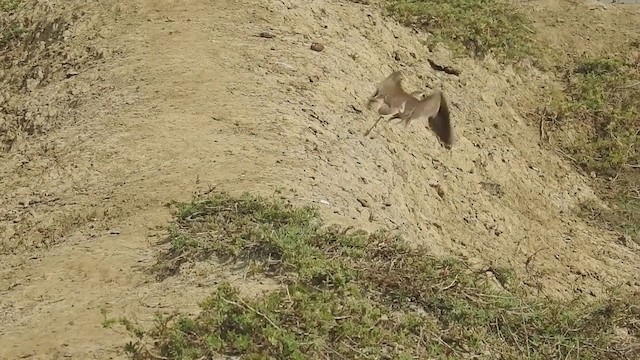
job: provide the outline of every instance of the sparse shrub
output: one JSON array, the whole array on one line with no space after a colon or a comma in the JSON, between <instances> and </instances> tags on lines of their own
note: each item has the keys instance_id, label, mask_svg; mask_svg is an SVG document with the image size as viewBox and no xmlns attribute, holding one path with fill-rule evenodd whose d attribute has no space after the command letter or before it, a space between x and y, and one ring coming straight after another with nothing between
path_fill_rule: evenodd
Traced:
<instances>
[{"instance_id":1,"label":"sparse shrub","mask_svg":"<svg viewBox=\"0 0 640 360\"><path fill-rule=\"evenodd\" d=\"M526 17L520 13L516 7L506 1L492 0L390 0L388 7L389 11L406 24L412 26L416 26L433 34L435 41L445 42L455 49L464 51L476 57L482 58L491 52L503 60L510 59L519 60L533 55L534 44L532 38L533 31Z\"/></svg>"},{"instance_id":2,"label":"sparse shrub","mask_svg":"<svg viewBox=\"0 0 640 360\"><path fill-rule=\"evenodd\" d=\"M571 153L585 170L594 171L599 175L612 176L640 163L640 148L637 143L640 138L640 97L635 88L640 80L640 75L637 70L614 58L590 58L579 61L565 76L565 89L563 97L555 99L552 108L554 112L553 121L557 126L569 125L580 130L578 141L566 144Z\"/></svg>"},{"instance_id":3,"label":"sparse shrub","mask_svg":"<svg viewBox=\"0 0 640 360\"><path fill-rule=\"evenodd\" d=\"M635 324L640 320L640 296L622 294L594 303L531 300L518 293L496 292L480 274L472 272L459 260L432 257L423 249L412 249L400 238L384 232L368 233L323 226L314 209L294 207L248 195L237 198L218 193L212 197L174 205L177 209L168 239L169 248L158 262L170 262L157 270L176 272L174 258L186 258L189 262L212 258L236 264L248 264L262 274L280 279L281 288L255 298L247 298L227 282L220 284L210 297L201 303L202 312L196 316L158 314L153 328L143 329L126 319L105 319L104 326L122 324L135 339L124 347L132 359L211 359L223 355L254 359L429 359L485 358L490 359L632 359L640 355L639 350L632 347L640 338ZM499 269L500 279L506 281L513 276L508 269ZM626 331L630 336L618 338L616 330Z\"/></svg>"},{"instance_id":4,"label":"sparse shrub","mask_svg":"<svg viewBox=\"0 0 640 360\"><path fill-rule=\"evenodd\" d=\"M611 229L618 229L640 242L640 95L640 69L615 57L595 57L579 59L564 75L564 92L555 94L550 105L543 113L556 129L569 129L573 136L561 137L559 145L565 149L570 157L585 171L594 173L600 180L601 193L611 204L611 210L597 212L600 216L590 218L602 220L607 223Z\"/></svg>"},{"instance_id":5,"label":"sparse shrub","mask_svg":"<svg viewBox=\"0 0 640 360\"><path fill-rule=\"evenodd\" d=\"M4 70L0 75L0 86L2 90L0 97L0 152L9 152L19 143L29 138L47 133L69 118L70 108L75 107L79 101L78 96L74 96L59 88L68 85L61 80L67 79L70 73L76 73L92 64L103 56L103 52L96 47L95 35L100 29L100 23L91 24L84 21L91 18L90 14L81 2L71 3L59 6L53 2L29 0L0 0L0 63ZM56 91L44 91L52 87L58 87Z\"/></svg>"},{"instance_id":6,"label":"sparse shrub","mask_svg":"<svg viewBox=\"0 0 640 360\"><path fill-rule=\"evenodd\" d=\"M9 12L14 11L20 6L21 2L21 0L0 0L0 11L5 12Z\"/></svg>"}]
</instances>

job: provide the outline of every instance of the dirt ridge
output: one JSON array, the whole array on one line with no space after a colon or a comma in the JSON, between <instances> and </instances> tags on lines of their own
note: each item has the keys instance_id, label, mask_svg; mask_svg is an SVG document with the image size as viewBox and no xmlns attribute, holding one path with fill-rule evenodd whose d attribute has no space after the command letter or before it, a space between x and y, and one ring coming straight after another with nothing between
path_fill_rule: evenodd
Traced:
<instances>
[{"instance_id":1,"label":"dirt ridge","mask_svg":"<svg viewBox=\"0 0 640 360\"><path fill-rule=\"evenodd\" d=\"M187 200L194 191L204 191L211 187L236 193L246 191L281 197L298 204L317 204L329 222L373 229L384 228L400 231L417 245L430 247L434 253L460 256L480 268L511 266L529 286L551 296L565 297L580 291L600 296L607 286L622 283L638 287L638 251L617 243L615 235L590 226L572 214L572 208L586 199L597 200L586 181L561 158L538 145L537 133L518 113L518 103L532 101L523 84L529 81L549 81L541 74L530 80L489 60L481 64L471 60L456 59L443 47L429 52L423 44L424 36L386 19L375 6L340 1L256 0L201 2L192 0L179 2L138 0L123 12L122 19L103 30L104 43L118 43L123 52L77 76L88 86L96 82L109 85L102 95L79 106L77 122L46 135L46 140L59 145L41 161L33 157L30 171L14 174L23 153L4 154L3 185L13 192L5 196L7 206L19 208L18 194L31 198L36 191L52 194L58 212L75 214L59 244L47 250L33 248L27 253L0 256L0 358L48 359L59 355L82 359L125 358L120 347L126 338L100 326L100 309L149 321L154 310L194 309L198 301L218 280L212 268L194 269L160 283L141 270L153 262L154 243L168 219L167 200ZM449 102L458 138L451 152L441 147L424 124L415 123L409 128L381 125L368 138L361 135L376 118L363 107L376 82L398 67L406 71L409 89L443 89ZM31 216L44 218L53 208L27 201ZM460 76L433 70L428 60L462 69ZM321 53L309 48L314 40L326 46ZM274 37L259 37L260 32L271 32Z\"/></svg>"}]
</instances>

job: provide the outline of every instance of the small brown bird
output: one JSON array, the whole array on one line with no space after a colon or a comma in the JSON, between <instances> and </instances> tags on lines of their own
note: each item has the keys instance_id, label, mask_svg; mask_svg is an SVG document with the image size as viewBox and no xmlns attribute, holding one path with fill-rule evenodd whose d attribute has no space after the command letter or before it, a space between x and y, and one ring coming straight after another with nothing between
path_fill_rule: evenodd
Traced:
<instances>
[{"instance_id":1,"label":"small brown bird","mask_svg":"<svg viewBox=\"0 0 640 360\"><path fill-rule=\"evenodd\" d=\"M401 83L403 76L400 71L395 71L376 86L376 91L369 99L366 107L370 109L372 104L378 102L383 102L378 109L379 118L374 124L364 135L368 135L381 119L385 116L390 116L388 120L399 119L407 126L414 120L427 119L431 129L442 143L444 143L445 147L450 148L453 142L453 130L450 118L450 113L443 92L437 91L427 96L422 92L416 91L409 94L403 90Z\"/></svg>"}]
</instances>

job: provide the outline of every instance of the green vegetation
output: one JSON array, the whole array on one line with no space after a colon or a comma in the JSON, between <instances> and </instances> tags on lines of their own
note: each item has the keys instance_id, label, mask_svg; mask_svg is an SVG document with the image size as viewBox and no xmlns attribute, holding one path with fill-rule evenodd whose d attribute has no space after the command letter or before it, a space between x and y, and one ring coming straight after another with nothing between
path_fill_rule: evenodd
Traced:
<instances>
[{"instance_id":1,"label":"green vegetation","mask_svg":"<svg viewBox=\"0 0 640 360\"><path fill-rule=\"evenodd\" d=\"M460 260L434 258L422 249L411 249L402 239L383 232L371 234L334 227L324 227L313 208L296 208L248 195L235 198L222 193L188 203L174 204L176 211L168 239L169 249L159 260L156 270L166 275L179 271L180 264L210 258L237 265L241 263L249 268L252 275L273 277L281 284L279 290L253 298L246 297L227 283L221 284L208 299L201 303L202 312L198 316L158 315L155 326L146 330L126 319L105 319L104 326L124 325L136 340L125 347L132 359L209 359L222 354L251 359L310 359L329 358L352 359L440 359L475 358L498 359L630 359L640 357L640 349L632 346L640 340L640 299L636 296L617 296L592 304L529 299L515 291L509 270L500 271L502 280L511 293L495 291L483 275L471 272Z\"/></svg>"},{"instance_id":2,"label":"green vegetation","mask_svg":"<svg viewBox=\"0 0 640 360\"><path fill-rule=\"evenodd\" d=\"M27 30L23 28L17 27L10 28L4 29L0 32L0 49L2 49L13 40L21 39L27 32Z\"/></svg>"},{"instance_id":3,"label":"green vegetation","mask_svg":"<svg viewBox=\"0 0 640 360\"><path fill-rule=\"evenodd\" d=\"M612 211L599 211L595 217L605 221L614 227L637 239L640 235L640 98L640 70L635 66L613 57L580 59L564 76L564 92L554 96L551 104L545 112L546 118L557 128L570 130L574 135L560 142L573 161L587 172L592 172L602 179L603 196L609 200L612 205ZM590 209L589 213L593 215L594 211Z\"/></svg>"},{"instance_id":4,"label":"green vegetation","mask_svg":"<svg viewBox=\"0 0 640 360\"><path fill-rule=\"evenodd\" d=\"M566 145L576 160L585 170L594 171L599 175L612 176L640 164L640 147L638 143L640 136L640 97L638 93L640 86L640 74L638 70L616 59L602 58L580 60L566 75L564 96L556 98L553 104L554 116L553 121L561 125L568 122L572 125L576 125L582 130L576 142Z\"/></svg>"},{"instance_id":5,"label":"green vegetation","mask_svg":"<svg viewBox=\"0 0 640 360\"><path fill-rule=\"evenodd\" d=\"M27 32L27 30L19 26L15 25L15 21L10 20L8 15L19 8L21 4L21 0L0 0L0 50L4 49L9 43L24 36Z\"/></svg>"},{"instance_id":6,"label":"green vegetation","mask_svg":"<svg viewBox=\"0 0 640 360\"><path fill-rule=\"evenodd\" d=\"M510 3L500 0L390 0L388 8L392 14L407 25L419 27L433 34L435 41L447 43L454 50L461 50L473 56L482 58L490 52L500 59L505 60L509 59L520 60L534 55L533 31L526 17L520 13L516 7Z\"/></svg>"},{"instance_id":7,"label":"green vegetation","mask_svg":"<svg viewBox=\"0 0 640 360\"><path fill-rule=\"evenodd\" d=\"M22 0L0 0L0 11L5 12L10 12L15 10L19 7Z\"/></svg>"}]
</instances>

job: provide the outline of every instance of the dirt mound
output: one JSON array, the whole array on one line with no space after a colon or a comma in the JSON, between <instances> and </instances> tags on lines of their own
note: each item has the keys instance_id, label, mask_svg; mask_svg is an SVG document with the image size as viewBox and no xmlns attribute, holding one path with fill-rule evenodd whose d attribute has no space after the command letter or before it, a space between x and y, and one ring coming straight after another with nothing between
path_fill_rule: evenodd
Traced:
<instances>
[{"instance_id":1,"label":"dirt mound","mask_svg":"<svg viewBox=\"0 0 640 360\"><path fill-rule=\"evenodd\" d=\"M0 51L4 69L1 78L3 93L0 102L2 108L1 141L5 152L11 151L15 147L23 147L15 151L24 150L25 138L46 133L59 127L61 122L73 117L73 110L82 99L77 98L84 91L73 87L74 81L67 81L105 57L105 51L96 40L99 35L105 19L100 17L105 13L105 9L80 3L67 2L64 6L54 7L49 2L33 1L26 1L13 4L0 18L0 26L3 36Z\"/></svg>"},{"instance_id":2,"label":"dirt mound","mask_svg":"<svg viewBox=\"0 0 640 360\"><path fill-rule=\"evenodd\" d=\"M165 201L189 199L192 189L201 191L213 186L233 193L250 191L269 196L280 196L300 204L317 203L328 222L398 230L417 245L429 247L435 254L459 255L484 269L512 268L531 286L549 295L563 296L582 291L599 295L606 286L623 282L638 287L638 254L617 243L614 235L584 224L571 210L585 200L597 200L585 181L555 154L538 147L538 134L519 114L520 107L536 100L524 85L549 81L532 70L528 77L494 63L455 59L444 49L427 50L423 35L387 20L375 6L333 1L160 2L141 0L118 21L109 16L95 17L92 25L73 22L83 37L104 20L99 43L123 52L96 65L93 51L84 52L88 61L53 67L45 81L25 69L23 78L44 81L28 98L45 92L37 104L74 104L68 90L85 85L84 100L75 107L74 117L66 117L64 131L45 131L37 141L14 141L10 152L3 155L0 185L6 191L2 204L3 245L10 250L67 240L49 252L3 255L0 275L2 340L0 356L59 354L107 358L121 341L100 327L99 309L104 305L115 312L150 316L154 310L193 306L212 283L190 273L156 284L138 268L149 264L154 253L147 240L153 227L166 225ZM363 107L376 83L397 68L405 70L407 89L443 89L451 108L457 140L451 151L442 148L425 124L415 122L407 129L382 123L369 137L362 136L377 116ZM462 70L458 76L433 69L429 61ZM12 97L26 98L29 88L14 81ZM105 9L88 4L85 11L98 16ZM311 50L311 42L323 43L323 52ZM80 74L68 77L71 67Z\"/></svg>"},{"instance_id":3,"label":"dirt mound","mask_svg":"<svg viewBox=\"0 0 640 360\"><path fill-rule=\"evenodd\" d=\"M60 182L68 184L72 170L65 173L59 171L59 158L68 142L55 141L58 131L72 125L88 114L80 108L90 102L95 106L97 97L107 99L106 94L110 92L109 84L102 82L98 74L89 72L106 63L119 49L119 45L106 43L103 38L118 17L120 6L106 2L99 5L88 5L84 2L67 1L59 7L45 1L8 2L0 18L0 27L3 36L0 46L0 58L3 63L0 81L3 90L0 96L0 185L4 190L0 203L0 251L4 252L55 243L66 233L67 228L82 223L87 214L60 211L60 199L51 185L61 186Z\"/></svg>"},{"instance_id":4,"label":"dirt mound","mask_svg":"<svg viewBox=\"0 0 640 360\"><path fill-rule=\"evenodd\" d=\"M537 129L529 127L518 111L536 97L526 90L525 82L546 83L544 76L528 78L510 69L503 69L489 61L480 65L473 61L454 59L444 50L427 51L422 36L381 18L368 6L312 3L306 4L272 5L270 25L277 38L268 41L275 50L265 51L263 63L286 63L294 70L285 75L284 85L296 90L285 94L288 105L302 122L299 126L301 140L305 142L307 165L302 171L309 179L300 197L331 204L325 207L334 221L388 228L398 230L437 253L458 255L487 268L510 267L526 277L528 284L552 292L595 291L603 285L634 278L632 267L637 258L630 250L616 243L615 236L588 226L574 216L572 210L581 203L595 198L587 183L556 155L539 147ZM375 119L375 113L364 111L362 104L376 83L399 67L406 70L408 89L442 89L450 102L458 140L451 152L442 148L424 124L415 123L407 130L392 126L380 126L369 139L360 135ZM462 69L459 77L434 70L429 61ZM322 53L305 50L310 39L320 41L327 47Z\"/></svg>"}]
</instances>

